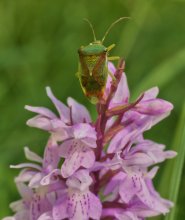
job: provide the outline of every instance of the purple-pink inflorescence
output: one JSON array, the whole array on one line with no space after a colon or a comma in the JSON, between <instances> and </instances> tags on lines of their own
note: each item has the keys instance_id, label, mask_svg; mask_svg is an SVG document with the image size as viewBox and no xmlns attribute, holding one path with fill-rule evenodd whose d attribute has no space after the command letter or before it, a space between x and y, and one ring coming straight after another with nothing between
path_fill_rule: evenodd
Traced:
<instances>
[{"instance_id":1,"label":"purple-pink inflorescence","mask_svg":"<svg viewBox=\"0 0 185 220\"><path fill-rule=\"evenodd\" d=\"M46 108L42 107L25 106L26 109L37 114L36 116L27 121L27 125L41 129L49 132L50 136L46 145L43 158L39 156L25 147L25 157L32 162L11 166L13 168L19 168L22 170L15 179L18 190L21 196L21 200L15 202L10 205L15 214L14 216L4 218L4 220L60 220L64 219L77 220L99 219L106 220L142 220L146 218L162 214L166 214L173 205L173 203L160 197L159 193L155 189L152 182L158 170L157 164L168 158L172 158L177 154L173 151L165 151L165 146L144 138L143 133L157 123L169 115L173 107L172 104L156 97L159 89L155 87L145 92L134 102L129 102L130 94L125 73L123 71L124 63L122 60L117 69L109 62L109 69L117 80L112 82L108 77L103 99L97 105L98 116L96 122L92 122L90 115L86 108L71 98L68 98L66 106L55 97L49 87L46 88L47 94L57 109L58 115Z\"/></svg>"}]
</instances>

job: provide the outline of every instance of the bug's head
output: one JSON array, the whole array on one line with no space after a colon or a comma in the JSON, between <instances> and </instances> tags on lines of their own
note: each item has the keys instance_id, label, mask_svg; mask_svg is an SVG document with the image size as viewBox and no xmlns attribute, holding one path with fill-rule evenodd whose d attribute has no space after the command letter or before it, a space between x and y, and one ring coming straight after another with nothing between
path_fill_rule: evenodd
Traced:
<instances>
[{"instance_id":1,"label":"bug's head","mask_svg":"<svg viewBox=\"0 0 185 220\"><path fill-rule=\"evenodd\" d=\"M99 55L103 53L107 53L107 48L100 42L96 41L94 42L93 42L86 46L81 46L79 50L77 51L80 53L84 55L85 55L89 56L94 55L94 56Z\"/></svg>"}]
</instances>

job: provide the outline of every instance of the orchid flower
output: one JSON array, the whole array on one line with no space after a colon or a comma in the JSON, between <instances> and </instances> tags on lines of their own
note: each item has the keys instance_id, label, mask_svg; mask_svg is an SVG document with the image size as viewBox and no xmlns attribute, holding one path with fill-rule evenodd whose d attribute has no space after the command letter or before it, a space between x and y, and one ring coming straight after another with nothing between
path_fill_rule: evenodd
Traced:
<instances>
[{"instance_id":1,"label":"orchid flower","mask_svg":"<svg viewBox=\"0 0 185 220\"><path fill-rule=\"evenodd\" d=\"M90 219L99 220L141 220L162 214L168 213L173 204L172 202L162 198L156 190L153 184L153 180L156 175L159 168L159 163L176 156L176 152L170 150L166 150L164 145L144 138L144 132L150 129L156 124L168 116L173 108L173 105L167 101L157 98L159 91L157 87L151 88L140 95L134 102L130 102L130 93L127 81L126 75L123 71L125 63L121 61L117 70L111 62L108 65L109 70L114 76L116 80L112 81L110 76L108 77L102 100L97 104L97 120L93 122L87 109L72 98L67 98L67 105L63 104L60 100L56 98L49 87L46 88L47 95L57 109L57 114L44 107L25 106L26 109L37 114L26 122L28 126L38 128L49 133L49 139L44 151L44 155L40 156L33 152L27 147L25 149L26 158L32 162L10 166L21 170L15 180L21 199L11 204L11 208L15 214L11 217L6 217L2 220L60 220L64 219L75 220L86 220Z\"/></svg>"}]
</instances>

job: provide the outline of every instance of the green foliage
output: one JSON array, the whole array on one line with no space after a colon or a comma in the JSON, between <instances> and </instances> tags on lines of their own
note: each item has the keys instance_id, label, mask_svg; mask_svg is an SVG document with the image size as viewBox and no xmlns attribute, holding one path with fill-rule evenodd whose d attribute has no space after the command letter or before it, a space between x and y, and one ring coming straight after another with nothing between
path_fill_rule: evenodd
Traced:
<instances>
[{"instance_id":1,"label":"green foliage","mask_svg":"<svg viewBox=\"0 0 185 220\"><path fill-rule=\"evenodd\" d=\"M161 183L161 190L165 190L165 188L168 188L169 199L173 201L176 205L178 197L178 196L181 192L180 184L183 168L185 157L185 106L184 104L182 111L181 117L179 119L178 127L177 127L174 141L173 146L173 150L174 150L178 152L178 158L175 160L171 161L171 163L166 168L163 179L162 180L163 186ZM179 208L177 204L170 213L166 216L165 220L171 220L176 219L176 216ZM166 181L170 176L170 180L171 178L170 184Z\"/></svg>"},{"instance_id":2,"label":"green foliage","mask_svg":"<svg viewBox=\"0 0 185 220\"><path fill-rule=\"evenodd\" d=\"M77 49L82 45L86 45L92 41L92 34L87 26L83 21L84 17L88 18L94 25L97 37L102 36L109 25L118 18L124 16L131 16L130 20L118 24L111 32L104 43L105 47L116 42L116 49L110 55L118 55L126 59L126 71L130 87L135 98L143 90L156 85L160 86L160 97L171 101L175 107L170 117L147 133L146 136L158 142L166 144L168 149L178 145L175 149L182 153L185 140L180 135L182 130L177 130L175 145L171 145L184 100L185 90L185 63L185 50L184 46L185 32L184 18L185 10L185 1L177 0L170 1L139 0L89 1L81 0L75 1L63 0L45 1L29 0L0 0L0 7L0 123L0 141L1 145L0 164L0 218L11 213L8 206L10 202L19 198L12 178L19 172L9 169L9 165L25 161L23 154L23 146L27 145L41 155L48 135L43 132L35 129L29 128L25 125L26 120L33 115L23 109L25 104L53 107L46 96L44 90L45 86L50 85L56 95L65 102L67 97L71 96L86 105L95 118L95 109L83 95L78 81L75 76L77 69L78 60ZM177 201L175 205L175 219L185 219L184 206L185 198L185 171L182 171L183 161L178 155L176 165L172 169L169 161L165 163L156 179L156 187L160 189L161 194L167 198L171 197ZM163 183L172 187L177 187L174 196ZM176 193L180 184L180 193ZM176 182L174 178L178 178L178 185Z\"/></svg>"}]
</instances>

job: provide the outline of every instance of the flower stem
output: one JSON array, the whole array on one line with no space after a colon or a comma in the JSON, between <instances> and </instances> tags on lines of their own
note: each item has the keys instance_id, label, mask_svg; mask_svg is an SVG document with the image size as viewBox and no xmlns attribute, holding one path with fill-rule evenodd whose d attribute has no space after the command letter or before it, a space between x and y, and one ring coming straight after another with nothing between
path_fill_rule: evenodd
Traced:
<instances>
[{"instance_id":1,"label":"flower stem","mask_svg":"<svg viewBox=\"0 0 185 220\"><path fill-rule=\"evenodd\" d=\"M109 118L106 114L106 112L109 106L111 100L113 96L117 89L117 87L121 78L121 76L125 66L125 63L123 59L120 59L117 70L116 70L115 74L116 82L113 82L112 80L111 85L110 92L105 102L103 103L102 104L100 99L100 101L97 105L97 111L99 115L97 120L95 124L95 128L97 133L97 147L95 150L96 157L96 161L100 161L101 157L101 155L104 145L105 130L107 121ZM96 194L98 193L99 189L99 171L95 172L95 184L94 189Z\"/></svg>"}]
</instances>

